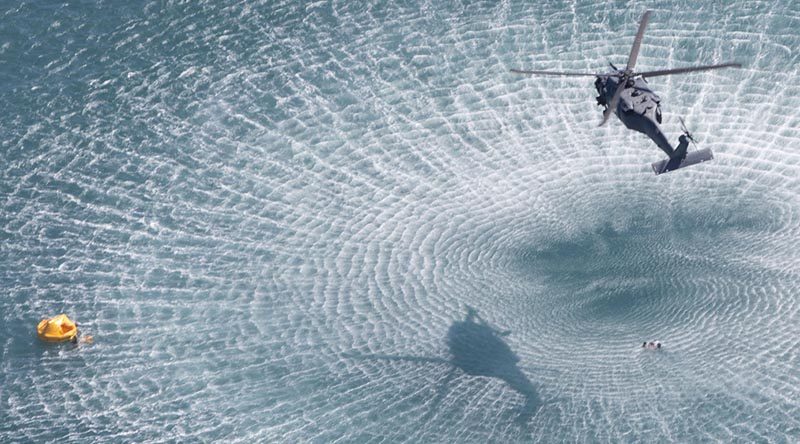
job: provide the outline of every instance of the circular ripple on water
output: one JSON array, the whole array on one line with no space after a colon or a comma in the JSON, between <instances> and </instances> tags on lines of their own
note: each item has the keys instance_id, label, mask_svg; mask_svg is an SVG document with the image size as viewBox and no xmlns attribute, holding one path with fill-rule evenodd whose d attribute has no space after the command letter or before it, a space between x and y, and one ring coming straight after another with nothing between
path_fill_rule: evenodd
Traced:
<instances>
[{"instance_id":1,"label":"circular ripple on water","mask_svg":"<svg viewBox=\"0 0 800 444\"><path fill-rule=\"evenodd\" d=\"M268 4L197 7L150 4L143 11L120 9L106 21L85 20L93 12L60 8L57 22L43 23L34 5L10 12L39 31L32 49L17 39L3 48L30 67L13 77L19 98L2 142L9 167L2 172L4 322L26 333L42 313L70 310L98 340L92 348L43 347L28 333L3 341L1 435L44 441L58 439L217 440L223 437L264 441L491 441L660 439L758 440L772 435L785 440L797 435L797 306L798 166L797 71L771 72L772 66L791 66L799 16L787 7L758 4L655 10L639 63L641 70L752 56L745 69L651 81L664 98L665 128L674 138L682 114L705 147L715 150L714 163L654 178L647 165L659 156L647 140L614 122L598 130L591 81L563 79L533 80L507 74L512 66L592 71L625 60L640 11L617 14L595 4L402 6ZM76 23L91 23L88 44L70 37ZM637 345L652 338L666 343L662 354L643 352ZM708 17L726 17L711 34Z\"/></svg>"}]
</instances>

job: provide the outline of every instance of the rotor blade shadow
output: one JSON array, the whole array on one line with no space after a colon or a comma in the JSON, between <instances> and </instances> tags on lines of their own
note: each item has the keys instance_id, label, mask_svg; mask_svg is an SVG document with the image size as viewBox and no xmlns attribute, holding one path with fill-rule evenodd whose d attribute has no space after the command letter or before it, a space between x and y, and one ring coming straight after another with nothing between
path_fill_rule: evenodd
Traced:
<instances>
[{"instance_id":1,"label":"rotor blade shadow","mask_svg":"<svg viewBox=\"0 0 800 444\"><path fill-rule=\"evenodd\" d=\"M450 364L450 362L446 359L435 357L425 357L409 355L397 355L375 354L371 354L349 353L342 353L342 357L366 360L376 360L397 361L401 361L419 363L427 363Z\"/></svg>"}]
</instances>

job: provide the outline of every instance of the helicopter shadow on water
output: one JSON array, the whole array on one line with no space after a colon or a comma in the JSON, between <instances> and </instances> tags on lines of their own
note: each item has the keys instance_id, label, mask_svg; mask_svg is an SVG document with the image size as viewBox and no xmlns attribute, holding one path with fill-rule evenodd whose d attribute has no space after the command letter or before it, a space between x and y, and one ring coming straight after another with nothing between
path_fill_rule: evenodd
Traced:
<instances>
[{"instance_id":1,"label":"helicopter shadow on water","mask_svg":"<svg viewBox=\"0 0 800 444\"><path fill-rule=\"evenodd\" d=\"M450 382L457 376L459 371L469 375L499 378L524 397L524 404L520 407L517 422L523 424L536 414L542 404L534 385L517 365L520 359L502 338L510 334L510 331L501 331L494 328L478 316L477 312L469 306L464 320L455 321L448 329L446 340L450 354L450 359L434 357L394 355L345 353L343 357L368 360L402 361L422 364L427 363L447 364L451 367L438 390L432 406L423 419L425 423L435 412L447 393Z\"/></svg>"}]
</instances>

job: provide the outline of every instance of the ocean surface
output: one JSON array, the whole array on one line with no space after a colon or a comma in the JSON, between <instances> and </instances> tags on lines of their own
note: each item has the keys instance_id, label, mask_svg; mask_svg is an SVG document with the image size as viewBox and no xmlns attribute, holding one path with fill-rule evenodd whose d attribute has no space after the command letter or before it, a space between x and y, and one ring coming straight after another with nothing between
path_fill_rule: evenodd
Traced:
<instances>
[{"instance_id":1,"label":"ocean surface","mask_svg":"<svg viewBox=\"0 0 800 444\"><path fill-rule=\"evenodd\" d=\"M800 2L784 1L462 1L386 2L9 0L0 8L0 442L407 442L411 443L612 442L800 442ZM636 68L643 71L739 60L743 68L650 79L650 86L662 97L663 129L675 144L683 116L701 148L713 149L714 161L656 177L649 164L665 157L646 136L627 130L616 117L602 128L592 78L534 78L512 75L510 68L606 72L609 62L624 67L643 10L654 9ZM95 341L93 345L44 344L35 337L38 320L65 312ZM665 344L659 353L640 348L649 339Z\"/></svg>"}]
</instances>

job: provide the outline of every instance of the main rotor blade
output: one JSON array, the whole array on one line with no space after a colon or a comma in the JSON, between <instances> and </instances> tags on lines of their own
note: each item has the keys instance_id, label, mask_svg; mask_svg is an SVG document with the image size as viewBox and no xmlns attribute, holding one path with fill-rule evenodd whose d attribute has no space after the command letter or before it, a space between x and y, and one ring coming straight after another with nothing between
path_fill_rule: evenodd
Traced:
<instances>
[{"instance_id":1,"label":"main rotor blade","mask_svg":"<svg viewBox=\"0 0 800 444\"><path fill-rule=\"evenodd\" d=\"M726 63L722 64L701 66L682 68L663 70L652 71L648 72L636 73L637 75L648 78L652 77L686 73L693 72L710 70L726 68L730 67L741 68L741 64L737 63Z\"/></svg>"},{"instance_id":2,"label":"main rotor blade","mask_svg":"<svg viewBox=\"0 0 800 444\"><path fill-rule=\"evenodd\" d=\"M644 32L649 20L649 17L652 11L647 9L643 15L640 21L639 27L628 59L626 70L632 70L637 60L643 36Z\"/></svg>"},{"instance_id":3,"label":"main rotor blade","mask_svg":"<svg viewBox=\"0 0 800 444\"><path fill-rule=\"evenodd\" d=\"M603 126L608 120L611 114L615 112L619 102L621 94L624 89L627 82L627 78L622 78L613 96L611 101L606 109L603 114L603 119L598 126Z\"/></svg>"},{"instance_id":4,"label":"main rotor blade","mask_svg":"<svg viewBox=\"0 0 800 444\"><path fill-rule=\"evenodd\" d=\"M610 74L595 74L591 73L569 72L542 71L528 70L524 70L512 69L509 71L520 74L537 75L566 76L596 77L608 77Z\"/></svg>"}]
</instances>

